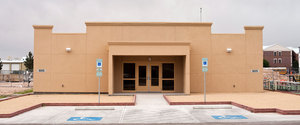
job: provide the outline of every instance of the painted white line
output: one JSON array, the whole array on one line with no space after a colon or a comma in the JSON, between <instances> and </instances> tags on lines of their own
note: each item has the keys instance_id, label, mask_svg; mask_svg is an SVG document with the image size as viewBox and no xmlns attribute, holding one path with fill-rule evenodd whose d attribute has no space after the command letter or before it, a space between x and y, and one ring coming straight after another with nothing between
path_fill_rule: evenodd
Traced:
<instances>
[{"instance_id":1,"label":"painted white line","mask_svg":"<svg viewBox=\"0 0 300 125\"><path fill-rule=\"evenodd\" d=\"M123 121L125 114L126 110L126 106L124 106L122 113L120 117L119 123L123 123Z\"/></svg>"}]
</instances>

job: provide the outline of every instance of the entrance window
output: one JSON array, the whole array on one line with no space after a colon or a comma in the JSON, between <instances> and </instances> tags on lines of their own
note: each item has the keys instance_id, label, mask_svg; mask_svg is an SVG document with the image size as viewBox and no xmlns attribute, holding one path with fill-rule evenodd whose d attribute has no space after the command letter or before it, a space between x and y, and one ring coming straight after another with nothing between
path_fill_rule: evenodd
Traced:
<instances>
[{"instance_id":1,"label":"entrance window","mask_svg":"<svg viewBox=\"0 0 300 125\"><path fill-rule=\"evenodd\" d=\"M146 66L139 66L139 86L146 86Z\"/></svg>"},{"instance_id":2,"label":"entrance window","mask_svg":"<svg viewBox=\"0 0 300 125\"><path fill-rule=\"evenodd\" d=\"M123 80L124 84L123 89L126 90L135 90L135 80Z\"/></svg>"},{"instance_id":3,"label":"entrance window","mask_svg":"<svg viewBox=\"0 0 300 125\"><path fill-rule=\"evenodd\" d=\"M169 90L173 91L174 89L174 63L163 63L162 65L163 71L162 88L164 90Z\"/></svg>"},{"instance_id":4,"label":"entrance window","mask_svg":"<svg viewBox=\"0 0 300 125\"><path fill-rule=\"evenodd\" d=\"M163 90L174 90L174 80L163 80Z\"/></svg>"},{"instance_id":5,"label":"entrance window","mask_svg":"<svg viewBox=\"0 0 300 125\"><path fill-rule=\"evenodd\" d=\"M123 68L123 90L135 90L135 63L124 63Z\"/></svg>"},{"instance_id":6,"label":"entrance window","mask_svg":"<svg viewBox=\"0 0 300 125\"><path fill-rule=\"evenodd\" d=\"M135 78L135 63L124 63L124 69L123 78Z\"/></svg>"},{"instance_id":7,"label":"entrance window","mask_svg":"<svg viewBox=\"0 0 300 125\"><path fill-rule=\"evenodd\" d=\"M151 86L159 86L159 66L151 66Z\"/></svg>"},{"instance_id":8,"label":"entrance window","mask_svg":"<svg viewBox=\"0 0 300 125\"><path fill-rule=\"evenodd\" d=\"M165 63L161 66L163 66L163 78L174 78L174 64L172 63Z\"/></svg>"}]
</instances>

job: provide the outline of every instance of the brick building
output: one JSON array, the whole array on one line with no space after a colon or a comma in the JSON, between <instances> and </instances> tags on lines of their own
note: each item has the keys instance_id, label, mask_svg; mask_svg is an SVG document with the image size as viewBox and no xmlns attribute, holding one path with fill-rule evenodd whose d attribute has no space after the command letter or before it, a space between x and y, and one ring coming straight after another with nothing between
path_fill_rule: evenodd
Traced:
<instances>
[{"instance_id":1,"label":"brick building","mask_svg":"<svg viewBox=\"0 0 300 125\"><path fill-rule=\"evenodd\" d=\"M263 58L269 62L270 67L286 67L288 69L292 68L292 62L295 60L299 61L298 60L298 54L297 54L292 50L288 48L281 46L277 44L273 45L264 49L263 56Z\"/></svg>"}]
</instances>

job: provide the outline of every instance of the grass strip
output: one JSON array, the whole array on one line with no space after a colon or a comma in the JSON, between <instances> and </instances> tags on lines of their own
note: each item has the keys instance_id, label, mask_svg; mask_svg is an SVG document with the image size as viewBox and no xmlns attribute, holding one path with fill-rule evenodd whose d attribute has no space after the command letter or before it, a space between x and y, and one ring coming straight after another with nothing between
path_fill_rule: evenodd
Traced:
<instances>
[{"instance_id":1,"label":"grass strip","mask_svg":"<svg viewBox=\"0 0 300 125\"><path fill-rule=\"evenodd\" d=\"M29 90L25 90L20 92L16 92L13 94L25 94L33 92L33 89L27 89Z\"/></svg>"}]
</instances>

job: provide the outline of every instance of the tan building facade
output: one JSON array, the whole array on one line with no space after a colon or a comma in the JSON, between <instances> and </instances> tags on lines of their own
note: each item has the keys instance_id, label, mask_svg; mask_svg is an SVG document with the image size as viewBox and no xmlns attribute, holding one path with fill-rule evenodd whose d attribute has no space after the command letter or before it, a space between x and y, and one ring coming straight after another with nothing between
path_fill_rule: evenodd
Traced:
<instances>
[{"instance_id":1,"label":"tan building facade","mask_svg":"<svg viewBox=\"0 0 300 125\"><path fill-rule=\"evenodd\" d=\"M203 92L204 73L202 71L202 58L208 58L208 71L206 74L207 88L207 92L261 92L263 79L262 72L263 53L262 46L263 26L244 26L245 33L241 34L215 34L211 33L211 27L212 23L182 23L160 22L86 22L86 33L52 33L52 25L34 25L34 51L35 57L34 68L34 82L35 80L34 92L45 92L96 93L98 88L98 77L96 77L96 59L100 58L103 59L103 75L101 78L101 92L110 94L128 92L172 92L188 94L194 92ZM65 51L69 47L71 51ZM229 47L232 51L228 51Z\"/></svg>"}]
</instances>

